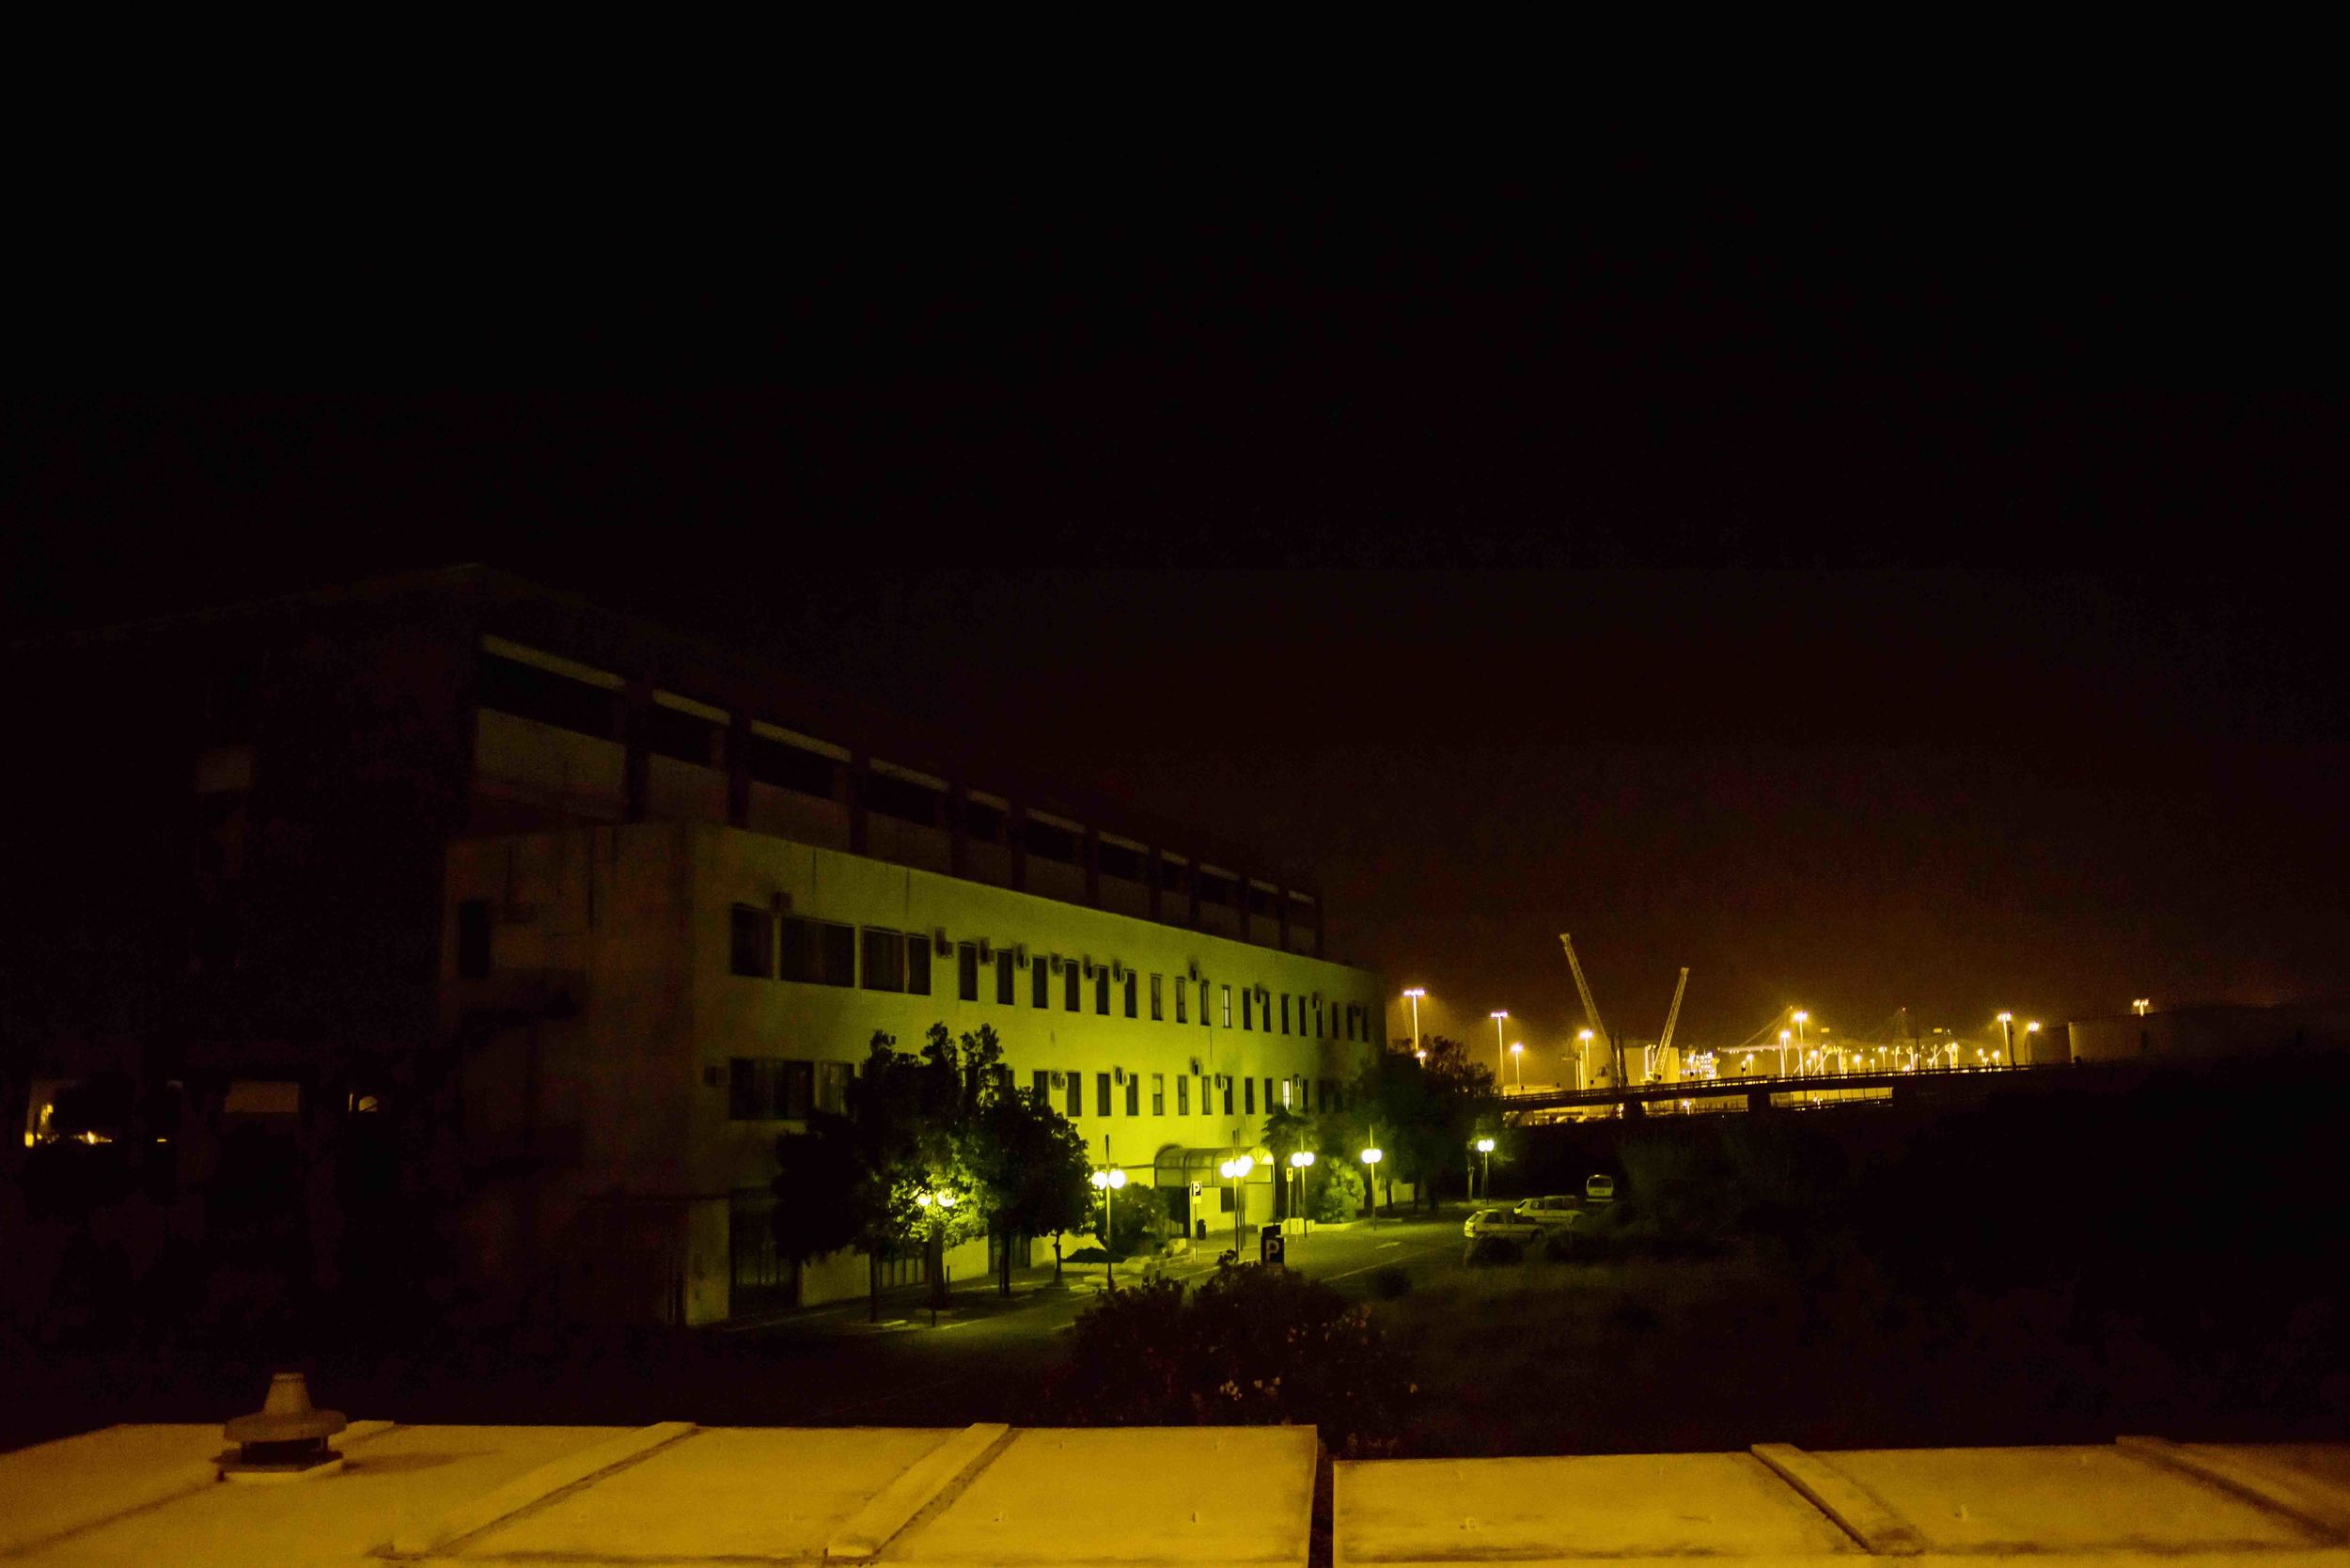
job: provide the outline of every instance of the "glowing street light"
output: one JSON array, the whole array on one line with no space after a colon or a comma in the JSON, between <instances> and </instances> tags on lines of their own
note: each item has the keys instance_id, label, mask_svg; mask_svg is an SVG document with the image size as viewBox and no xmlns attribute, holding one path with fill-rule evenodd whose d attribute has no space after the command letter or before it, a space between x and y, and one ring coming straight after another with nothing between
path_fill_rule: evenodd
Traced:
<instances>
[{"instance_id":1,"label":"glowing street light","mask_svg":"<svg viewBox=\"0 0 2350 1568\"><path fill-rule=\"evenodd\" d=\"M1786 1055L1792 1037L1792 1030L1783 1029L1778 1032L1779 1058L1779 1076L1787 1076Z\"/></svg>"},{"instance_id":2,"label":"glowing street light","mask_svg":"<svg viewBox=\"0 0 2350 1568\"><path fill-rule=\"evenodd\" d=\"M1482 1169L1479 1185L1479 1196L1480 1200L1489 1195L1490 1176L1490 1156L1496 1141L1490 1136L1478 1137L1474 1142L1473 1148L1482 1158Z\"/></svg>"},{"instance_id":3,"label":"glowing street light","mask_svg":"<svg viewBox=\"0 0 2350 1568\"><path fill-rule=\"evenodd\" d=\"M1595 1033L1587 1027L1578 1031L1577 1039L1579 1046L1577 1061L1577 1089L1583 1088L1589 1076L1588 1068L1588 1053Z\"/></svg>"},{"instance_id":4,"label":"glowing street light","mask_svg":"<svg viewBox=\"0 0 2350 1568\"><path fill-rule=\"evenodd\" d=\"M2138 998L2133 1000L2131 1005L2135 1015L2143 1016L2150 1011L2152 1003L2150 998Z\"/></svg>"},{"instance_id":5,"label":"glowing street light","mask_svg":"<svg viewBox=\"0 0 2350 1568\"><path fill-rule=\"evenodd\" d=\"M1096 1168L1089 1176L1089 1184L1103 1193L1104 1207L1104 1249L1109 1255L1105 1261L1105 1282L1108 1289L1115 1290L1114 1253L1113 1193L1128 1184L1128 1178L1125 1170L1114 1164L1108 1164L1104 1168ZM1104 1161L1110 1160L1110 1146L1108 1135L1104 1135Z\"/></svg>"},{"instance_id":6,"label":"glowing street light","mask_svg":"<svg viewBox=\"0 0 2350 1568\"><path fill-rule=\"evenodd\" d=\"M1366 1169L1366 1184L1371 1201L1371 1228L1375 1228L1378 1215L1378 1206L1376 1185L1376 1167L1384 1157L1384 1152L1376 1145L1375 1140L1361 1151L1359 1157Z\"/></svg>"},{"instance_id":7,"label":"glowing street light","mask_svg":"<svg viewBox=\"0 0 2350 1568\"><path fill-rule=\"evenodd\" d=\"M1522 1058L1524 1048L1523 1043L1512 1042L1510 1047L1511 1057L1515 1075L1515 1086L1519 1091L1523 1091L1523 1071Z\"/></svg>"},{"instance_id":8,"label":"glowing street light","mask_svg":"<svg viewBox=\"0 0 2350 1568\"><path fill-rule=\"evenodd\" d=\"M1489 1015L1496 1024L1496 1080L1505 1064L1505 1059L1503 1055L1504 1040L1504 1025L1510 1016L1508 1011L1496 1011Z\"/></svg>"},{"instance_id":9,"label":"glowing street light","mask_svg":"<svg viewBox=\"0 0 2350 1568\"><path fill-rule=\"evenodd\" d=\"M1240 1183L1254 1168L1254 1160L1245 1153L1222 1162L1218 1168L1220 1174L1232 1184L1232 1204L1234 1215L1234 1257L1237 1262L1241 1246L1243 1215Z\"/></svg>"},{"instance_id":10,"label":"glowing street light","mask_svg":"<svg viewBox=\"0 0 2350 1568\"><path fill-rule=\"evenodd\" d=\"M1413 1044L1416 1057L1424 1060L1424 1052L1421 1048L1419 1011L1419 1001L1426 995L1425 988L1408 988L1402 994L1410 1001L1413 1028Z\"/></svg>"},{"instance_id":11,"label":"glowing street light","mask_svg":"<svg viewBox=\"0 0 2350 1568\"><path fill-rule=\"evenodd\" d=\"M2013 1050L2012 1028L2013 1013L2003 1011L1997 1014L1997 1021L2001 1025L2005 1048L2011 1064L2013 1060Z\"/></svg>"},{"instance_id":12,"label":"glowing street light","mask_svg":"<svg viewBox=\"0 0 2350 1568\"><path fill-rule=\"evenodd\" d=\"M2031 1020L2027 1023L2026 1029L2028 1040L2028 1045L2030 1044L2030 1037L2040 1032L2042 1027L2039 1021ZM2010 1066L2017 1065L2011 1056ZM2039 1059L2035 1051L2035 1062Z\"/></svg>"},{"instance_id":13,"label":"glowing street light","mask_svg":"<svg viewBox=\"0 0 2350 1568\"><path fill-rule=\"evenodd\" d=\"M1316 1154L1310 1150L1298 1150L1290 1154L1288 1162L1295 1184L1296 1200L1296 1212L1304 1222L1305 1199L1304 1188L1307 1170L1316 1163Z\"/></svg>"}]
</instances>

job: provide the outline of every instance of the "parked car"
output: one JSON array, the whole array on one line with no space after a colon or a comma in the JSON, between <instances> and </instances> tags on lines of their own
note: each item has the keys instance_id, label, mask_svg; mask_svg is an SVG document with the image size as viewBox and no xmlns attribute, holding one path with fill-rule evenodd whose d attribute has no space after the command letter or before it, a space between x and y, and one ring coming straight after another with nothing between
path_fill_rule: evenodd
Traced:
<instances>
[{"instance_id":1,"label":"parked car","mask_svg":"<svg viewBox=\"0 0 2350 1568\"><path fill-rule=\"evenodd\" d=\"M1566 1195L1550 1195L1522 1200L1513 1211L1519 1217L1531 1221L1546 1230L1551 1230L1570 1226L1577 1222L1582 1215L1582 1205L1577 1200Z\"/></svg>"},{"instance_id":2,"label":"parked car","mask_svg":"<svg viewBox=\"0 0 2350 1568\"><path fill-rule=\"evenodd\" d=\"M1490 1238L1522 1245L1540 1238L1543 1228L1535 1221L1522 1217L1510 1210L1489 1208L1476 1211L1469 1215L1464 1226L1464 1237L1471 1244Z\"/></svg>"},{"instance_id":3,"label":"parked car","mask_svg":"<svg viewBox=\"0 0 2350 1568\"><path fill-rule=\"evenodd\" d=\"M1594 1174L1588 1178L1585 1186L1585 1196L1590 1201L1596 1203L1613 1202L1615 1196L1615 1180L1609 1175Z\"/></svg>"}]
</instances>

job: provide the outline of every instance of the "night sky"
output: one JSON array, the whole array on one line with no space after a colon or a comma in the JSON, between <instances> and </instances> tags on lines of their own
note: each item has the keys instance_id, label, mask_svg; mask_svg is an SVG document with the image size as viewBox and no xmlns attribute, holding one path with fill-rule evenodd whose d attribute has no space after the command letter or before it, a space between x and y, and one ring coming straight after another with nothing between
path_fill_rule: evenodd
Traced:
<instances>
[{"instance_id":1,"label":"night sky","mask_svg":"<svg viewBox=\"0 0 2350 1568\"><path fill-rule=\"evenodd\" d=\"M1320 872L1340 952L1432 991L1428 1025L1489 1047L1497 1006L1543 1047L1580 1022L1555 933L1572 930L1611 1025L1653 1035L1680 964L1693 967L1684 1034L1735 1043L1790 1001L1862 1034L1905 1005L1924 1027L2121 1011L2131 997L2264 1001L2350 990L2341 537L2348 500L2340 249L2314 209L2257 182L2039 167L2030 180L1955 161L1891 196L1876 171L1532 171L1278 164L1237 183L1152 165L1109 186L935 165L901 181L808 177L761 217L718 219L654 192L633 226L536 184L508 211L481 191L431 221L377 227L356 200L306 214L296 254L214 200L192 215L231 242L162 275L115 255L58 282L6 404L7 613L24 634L411 568L482 559L761 652L1166 815L1228 828Z\"/></svg>"}]
</instances>

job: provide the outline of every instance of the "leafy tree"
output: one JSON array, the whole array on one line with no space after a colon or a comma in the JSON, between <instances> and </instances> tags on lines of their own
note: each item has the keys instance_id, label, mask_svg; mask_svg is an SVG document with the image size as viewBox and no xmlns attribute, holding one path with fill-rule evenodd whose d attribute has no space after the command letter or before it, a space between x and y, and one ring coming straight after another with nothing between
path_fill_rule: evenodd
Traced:
<instances>
[{"instance_id":1,"label":"leafy tree","mask_svg":"<svg viewBox=\"0 0 2350 1568\"><path fill-rule=\"evenodd\" d=\"M1261 1141L1273 1156L1276 1191L1276 1219L1287 1217L1291 1205L1290 1154L1314 1146L1317 1131L1312 1118L1284 1105L1273 1106L1261 1129Z\"/></svg>"},{"instance_id":2,"label":"leafy tree","mask_svg":"<svg viewBox=\"0 0 2350 1568\"><path fill-rule=\"evenodd\" d=\"M1085 1228L1090 1216L1089 1156L1082 1135L1052 1106L1008 1089L996 1078L985 1093L971 1127L967 1161L976 1175L990 1224L1005 1244L999 1249L998 1292L1009 1294L1012 1236L1050 1235L1055 1241L1056 1283L1059 1281L1060 1235Z\"/></svg>"},{"instance_id":3,"label":"leafy tree","mask_svg":"<svg viewBox=\"0 0 2350 1568\"><path fill-rule=\"evenodd\" d=\"M1424 1040L1424 1060L1407 1053L1387 1053L1366 1069L1350 1098L1362 1136L1377 1135L1385 1155L1379 1172L1390 1184L1399 1178L1412 1183L1434 1205L1435 1186L1462 1168L1462 1152L1480 1123L1497 1120L1500 1104L1492 1071L1472 1060L1460 1042L1434 1034Z\"/></svg>"}]
</instances>

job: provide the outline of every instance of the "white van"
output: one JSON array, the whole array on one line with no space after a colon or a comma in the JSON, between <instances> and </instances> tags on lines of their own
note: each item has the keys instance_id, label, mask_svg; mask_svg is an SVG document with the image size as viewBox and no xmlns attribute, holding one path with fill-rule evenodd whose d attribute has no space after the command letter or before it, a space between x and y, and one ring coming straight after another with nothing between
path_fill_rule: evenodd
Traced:
<instances>
[{"instance_id":1,"label":"white van","mask_svg":"<svg viewBox=\"0 0 2350 1568\"><path fill-rule=\"evenodd\" d=\"M1585 1186L1585 1197L1590 1202L1600 1203L1613 1202L1615 1195L1615 1183L1612 1177L1602 1174L1593 1174L1588 1178Z\"/></svg>"}]
</instances>

